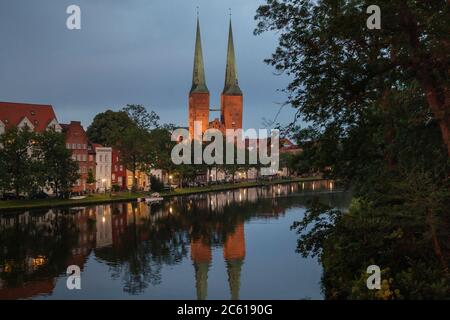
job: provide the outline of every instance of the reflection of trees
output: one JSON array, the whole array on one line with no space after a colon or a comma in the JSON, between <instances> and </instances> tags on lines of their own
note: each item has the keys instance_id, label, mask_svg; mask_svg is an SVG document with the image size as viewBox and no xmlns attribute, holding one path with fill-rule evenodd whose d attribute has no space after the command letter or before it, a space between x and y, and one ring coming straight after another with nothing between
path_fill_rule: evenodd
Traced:
<instances>
[{"instance_id":1,"label":"reflection of trees","mask_svg":"<svg viewBox=\"0 0 450 320\"><path fill-rule=\"evenodd\" d=\"M231 191L172 198L150 209L142 204L111 204L111 210L105 210L106 219L111 211L112 240L112 246L94 249L96 257L107 264L114 279L122 279L125 293L137 294L161 282L161 271L164 265L175 265L182 262L188 255L191 242L202 241L211 247L222 247L227 239L236 232L237 227L254 218L262 218L273 219L283 214L287 209L306 205L312 197L307 194L291 194L290 188L286 185L278 195L278 188L272 187ZM96 207L90 207L75 214L66 210L54 211L56 215L45 217L44 223L37 223L37 217L48 215L48 210L33 211L32 217L29 223L25 223L20 220L25 215L15 215L14 227L6 228L0 233L0 266L13 263L12 271L0 273L1 278L9 286L21 286L27 281L40 277L56 277L66 270L67 264L84 264L77 258L85 259L90 250L94 246L95 237L85 245L90 249L80 255L77 251L81 245L81 239L85 234L95 236ZM343 204L346 200L342 195L319 194L321 201L328 204L332 202ZM26 264L28 257L45 256L46 263L33 270ZM229 276L236 298L239 290L239 272L234 272ZM236 261L226 261L233 264L233 271L241 270ZM123 227L117 228L117 218L124 222ZM71 261L77 256L76 262ZM84 229L80 234L79 229Z\"/></svg>"},{"instance_id":2,"label":"reflection of trees","mask_svg":"<svg viewBox=\"0 0 450 320\"><path fill-rule=\"evenodd\" d=\"M39 279L50 279L65 271L67 261L71 255L72 249L77 245L77 228L73 221L72 217L65 211L56 211L54 217L50 218L44 217L48 210L36 210L29 216L30 220L28 223L21 223L19 220L22 216L15 214L13 227L7 228L2 228L0 235L0 264L3 268L3 272L0 275L1 279L7 284L7 287L17 287L22 286L28 282ZM43 223L36 223L39 218Z\"/></svg>"}]
</instances>

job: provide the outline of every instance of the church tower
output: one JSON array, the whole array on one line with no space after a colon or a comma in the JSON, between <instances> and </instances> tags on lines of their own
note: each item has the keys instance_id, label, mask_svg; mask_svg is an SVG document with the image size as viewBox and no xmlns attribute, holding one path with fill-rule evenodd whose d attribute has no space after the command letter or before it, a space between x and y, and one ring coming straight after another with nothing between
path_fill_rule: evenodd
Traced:
<instances>
[{"instance_id":1,"label":"church tower","mask_svg":"<svg viewBox=\"0 0 450 320\"><path fill-rule=\"evenodd\" d=\"M245 243L245 235L244 224L240 222L236 227L235 231L227 236L223 249L223 253L226 265L228 276L229 287L231 296L231 300L239 300L240 289L241 281L241 270L244 263L245 258L246 254Z\"/></svg>"},{"instance_id":2,"label":"church tower","mask_svg":"<svg viewBox=\"0 0 450 320\"><path fill-rule=\"evenodd\" d=\"M197 26L193 73L192 85L189 96L189 130L191 138L194 137L194 121L202 121L202 134L208 128L209 122L210 94L206 84L202 49L199 18L197 16Z\"/></svg>"},{"instance_id":3,"label":"church tower","mask_svg":"<svg viewBox=\"0 0 450 320\"><path fill-rule=\"evenodd\" d=\"M224 89L221 96L221 121L225 129L242 129L243 98L243 94L239 86L238 81L236 62L233 39L233 35L231 19L230 20L229 29L228 46Z\"/></svg>"},{"instance_id":4,"label":"church tower","mask_svg":"<svg viewBox=\"0 0 450 320\"><path fill-rule=\"evenodd\" d=\"M208 274L210 266L212 259L211 247L208 242L204 241L204 239L195 240L191 239L190 245L191 251L191 259L193 263L195 271L195 277L197 297L198 300L206 300L207 296L208 282Z\"/></svg>"}]
</instances>

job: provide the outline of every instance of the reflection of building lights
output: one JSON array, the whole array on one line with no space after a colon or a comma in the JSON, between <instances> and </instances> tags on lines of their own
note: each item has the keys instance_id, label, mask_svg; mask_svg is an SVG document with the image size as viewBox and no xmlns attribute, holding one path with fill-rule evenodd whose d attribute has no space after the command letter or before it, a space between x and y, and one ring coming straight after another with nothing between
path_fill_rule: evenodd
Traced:
<instances>
[{"instance_id":1,"label":"reflection of building lights","mask_svg":"<svg viewBox=\"0 0 450 320\"><path fill-rule=\"evenodd\" d=\"M10 264L6 264L3 269L3 272L8 273L10 273L12 270L12 266Z\"/></svg>"},{"instance_id":2,"label":"reflection of building lights","mask_svg":"<svg viewBox=\"0 0 450 320\"><path fill-rule=\"evenodd\" d=\"M173 213L173 208L171 206L169 209L170 214L171 213Z\"/></svg>"},{"instance_id":3,"label":"reflection of building lights","mask_svg":"<svg viewBox=\"0 0 450 320\"><path fill-rule=\"evenodd\" d=\"M313 190L315 190L315 182L313 182L312 187Z\"/></svg>"},{"instance_id":4,"label":"reflection of building lights","mask_svg":"<svg viewBox=\"0 0 450 320\"><path fill-rule=\"evenodd\" d=\"M333 190L333 182L330 182L330 190Z\"/></svg>"},{"instance_id":5,"label":"reflection of building lights","mask_svg":"<svg viewBox=\"0 0 450 320\"><path fill-rule=\"evenodd\" d=\"M302 185L302 189L304 189L305 185L303 181Z\"/></svg>"},{"instance_id":6,"label":"reflection of building lights","mask_svg":"<svg viewBox=\"0 0 450 320\"><path fill-rule=\"evenodd\" d=\"M240 193L239 195L239 199L241 202L242 198L242 195Z\"/></svg>"},{"instance_id":7,"label":"reflection of building lights","mask_svg":"<svg viewBox=\"0 0 450 320\"><path fill-rule=\"evenodd\" d=\"M45 264L46 262L46 258L43 256L39 256L35 258L33 258L32 263L33 266L35 267L39 267Z\"/></svg>"}]
</instances>

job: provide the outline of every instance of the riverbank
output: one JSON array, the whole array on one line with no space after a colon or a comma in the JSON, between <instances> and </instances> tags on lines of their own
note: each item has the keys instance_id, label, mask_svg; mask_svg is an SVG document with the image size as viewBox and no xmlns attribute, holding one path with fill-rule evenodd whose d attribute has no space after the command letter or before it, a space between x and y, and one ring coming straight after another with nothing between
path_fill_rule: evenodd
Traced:
<instances>
[{"instance_id":1,"label":"riverbank","mask_svg":"<svg viewBox=\"0 0 450 320\"><path fill-rule=\"evenodd\" d=\"M91 205L105 203L129 201L134 201L142 197L149 196L149 192L138 193L124 192L108 194L99 194L89 195L87 198L79 200L61 199L22 200L12 200L0 201L0 212L6 212L42 208L48 208ZM280 179L269 181L245 182L221 184L202 187L197 187L177 189L159 193L164 197L169 197L202 193L231 190L242 188L248 188L260 186L298 182L321 180L322 179L316 177L314 178L302 178Z\"/></svg>"}]
</instances>

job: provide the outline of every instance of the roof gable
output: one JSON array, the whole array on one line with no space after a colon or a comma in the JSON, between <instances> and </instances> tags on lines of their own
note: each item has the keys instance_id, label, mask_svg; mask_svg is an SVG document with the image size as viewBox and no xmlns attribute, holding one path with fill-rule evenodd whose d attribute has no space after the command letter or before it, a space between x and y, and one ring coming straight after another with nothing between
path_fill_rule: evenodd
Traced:
<instances>
[{"instance_id":1,"label":"roof gable","mask_svg":"<svg viewBox=\"0 0 450 320\"><path fill-rule=\"evenodd\" d=\"M46 130L49 123L57 119L53 109L54 108L50 105L24 104L22 103L0 102L0 120L4 123L6 128L13 126L18 126L26 117L33 126L35 131L42 132Z\"/></svg>"}]
</instances>

